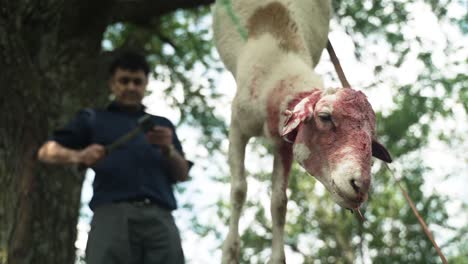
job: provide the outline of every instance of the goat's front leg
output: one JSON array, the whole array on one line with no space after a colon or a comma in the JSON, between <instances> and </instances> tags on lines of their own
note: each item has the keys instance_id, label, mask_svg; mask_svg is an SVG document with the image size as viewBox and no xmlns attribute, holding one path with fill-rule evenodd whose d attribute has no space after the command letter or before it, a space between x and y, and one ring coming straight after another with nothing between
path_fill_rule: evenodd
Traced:
<instances>
[{"instance_id":1,"label":"goat's front leg","mask_svg":"<svg viewBox=\"0 0 468 264\"><path fill-rule=\"evenodd\" d=\"M289 174L292 162L292 148L290 144L282 141L275 151L273 172L272 177L272 190L271 205L270 207L273 227L272 228L272 254L269 263L272 264L279 264L286 263L284 251L284 233L285 219L287 207L287 197L286 192Z\"/></svg>"},{"instance_id":2,"label":"goat's front leg","mask_svg":"<svg viewBox=\"0 0 468 264\"><path fill-rule=\"evenodd\" d=\"M229 150L228 154L229 158L229 163L231 175L231 194L230 192L231 209L230 222L228 234L223 244L222 257L222 264L235 264L239 263L240 247L239 231L238 230L239 219L241 214L243 205L245 201L247 189L247 185L245 177L245 169L244 164L245 152L245 148L249 138L242 134L236 121L232 119L229 135Z\"/></svg>"}]
</instances>

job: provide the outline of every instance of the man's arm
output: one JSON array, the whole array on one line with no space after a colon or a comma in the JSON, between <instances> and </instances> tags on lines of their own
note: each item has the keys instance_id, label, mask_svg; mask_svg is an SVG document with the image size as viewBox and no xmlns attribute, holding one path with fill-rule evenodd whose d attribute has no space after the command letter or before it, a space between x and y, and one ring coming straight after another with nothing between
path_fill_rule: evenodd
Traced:
<instances>
[{"instance_id":1,"label":"man's arm","mask_svg":"<svg viewBox=\"0 0 468 264\"><path fill-rule=\"evenodd\" d=\"M146 133L147 140L152 144L157 145L160 147L163 155L166 159L168 163L168 168L171 172L172 177L175 182L186 181L189 179L188 175L189 167L189 163L175 148L173 144L173 133L171 129L167 127L159 126L155 126L153 129Z\"/></svg>"},{"instance_id":2,"label":"man's arm","mask_svg":"<svg viewBox=\"0 0 468 264\"><path fill-rule=\"evenodd\" d=\"M91 166L92 165L105 156L105 148L101 145L93 144L81 150L75 150L65 147L61 145L55 141L51 140L42 145L38 152L38 159L43 162L54 164L83 164L87 166Z\"/></svg>"},{"instance_id":3,"label":"man's arm","mask_svg":"<svg viewBox=\"0 0 468 264\"><path fill-rule=\"evenodd\" d=\"M177 182L187 181L189 179L188 175L189 167L189 163L185 159L175 148L172 144L168 144L170 145L162 145L161 148L163 156L166 158L169 166L169 168L172 173L173 179Z\"/></svg>"}]
</instances>

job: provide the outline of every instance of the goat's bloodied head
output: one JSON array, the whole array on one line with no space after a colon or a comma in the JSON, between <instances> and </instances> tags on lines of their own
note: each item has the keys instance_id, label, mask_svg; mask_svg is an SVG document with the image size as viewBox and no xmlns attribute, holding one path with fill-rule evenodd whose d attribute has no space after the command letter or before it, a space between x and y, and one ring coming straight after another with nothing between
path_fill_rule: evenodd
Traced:
<instances>
[{"instance_id":1,"label":"goat's bloodied head","mask_svg":"<svg viewBox=\"0 0 468 264\"><path fill-rule=\"evenodd\" d=\"M348 88L341 89L323 91L317 90L299 100L292 111L286 111L287 118L283 128L283 137L287 140L294 143L293 148L294 159L309 173L321 181L331 193L335 201L344 208L357 208L366 200L371 180L370 170L371 166L371 155L387 162L391 162L391 158L387 150L375 139L375 114L365 95L361 92Z\"/></svg>"}]
</instances>

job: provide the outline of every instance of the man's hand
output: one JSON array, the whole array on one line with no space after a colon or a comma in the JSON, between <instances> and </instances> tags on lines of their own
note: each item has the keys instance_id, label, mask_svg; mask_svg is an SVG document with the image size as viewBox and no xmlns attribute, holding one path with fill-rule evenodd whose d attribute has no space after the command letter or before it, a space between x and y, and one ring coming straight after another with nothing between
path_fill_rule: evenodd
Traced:
<instances>
[{"instance_id":1,"label":"man's hand","mask_svg":"<svg viewBox=\"0 0 468 264\"><path fill-rule=\"evenodd\" d=\"M42 145L38 152L38 159L44 162L54 164L82 164L88 166L90 166L94 164L105 156L105 149L103 145L93 144L81 150L76 150L64 147L55 141L51 140L52 141L48 141Z\"/></svg>"},{"instance_id":2,"label":"man's hand","mask_svg":"<svg viewBox=\"0 0 468 264\"><path fill-rule=\"evenodd\" d=\"M170 128L161 126L154 126L151 130L146 133L146 137L149 143L151 144L163 146L168 146L172 144L173 136L172 130Z\"/></svg>"},{"instance_id":3,"label":"man's hand","mask_svg":"<svg viewBox=\"0 0 468 264\"><path fill-rule=\"evenodd\" d=\"M77 153L77 163L83 164L87 166L91 166L103 158L106 154L104 146L97 144L92 144Z\"/></svg>"}]
</instances>

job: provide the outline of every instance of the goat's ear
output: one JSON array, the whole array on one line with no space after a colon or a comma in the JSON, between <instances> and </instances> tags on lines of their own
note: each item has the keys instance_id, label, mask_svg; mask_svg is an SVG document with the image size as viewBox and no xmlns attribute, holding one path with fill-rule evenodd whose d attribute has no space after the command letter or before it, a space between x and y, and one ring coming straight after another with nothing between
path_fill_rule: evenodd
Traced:
<instances>
[{"instance_id":1,"label":"goat's ear","mask_svg":"<svg viewBox=\"0 0 468 264\"><path fill-rule=\"evenodd\" d=\"M388 151L383 145L376 140L372 140L372 155L377 158L385 162L390 163L392 162L392 159L389 152Z\"/></svg>"},{"instance_id":2,"label":"goat's ear","mask_svg":"<svg viewBox=\"0 0 468 264\"><path fill-rule=\"evenodd\" d=\"M297 134L297 128L306 120L310 118L313 114L313 105L309 98L307 97L303 99L295 106L293 111L286 110L283 114L286 116L281 134L281 135L287 142L293 143Z\"/></svg>"}]
</instances>

